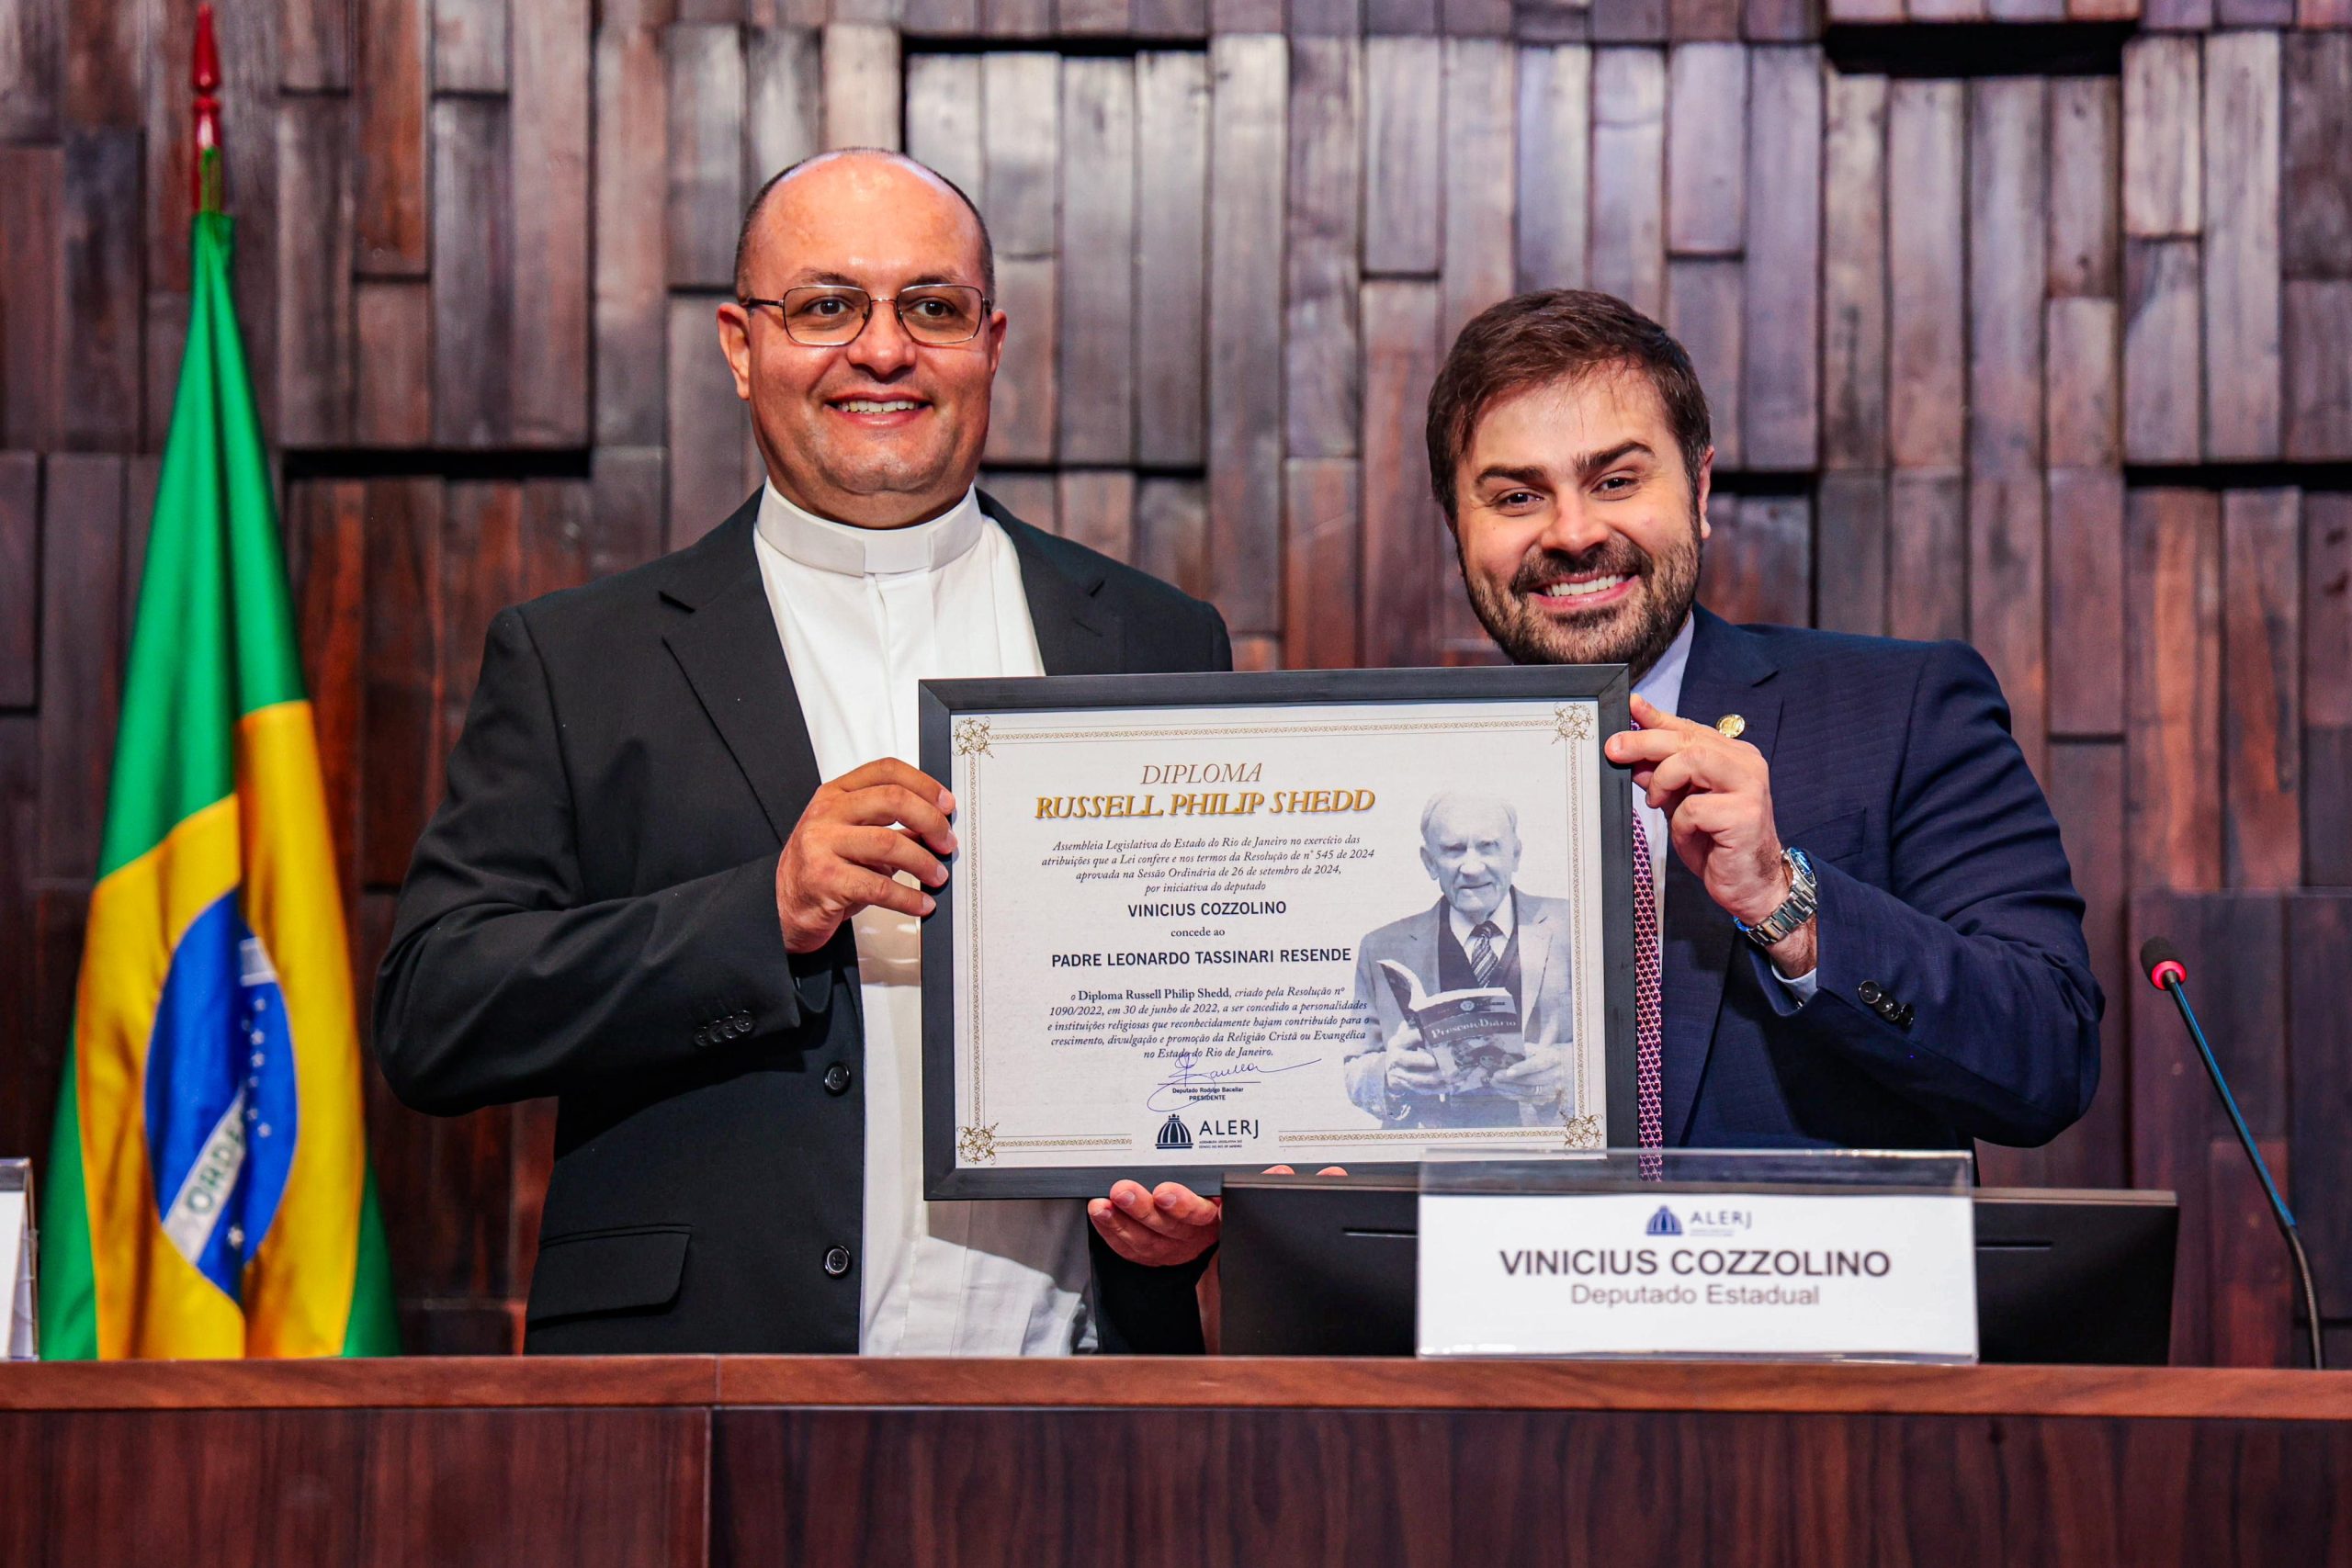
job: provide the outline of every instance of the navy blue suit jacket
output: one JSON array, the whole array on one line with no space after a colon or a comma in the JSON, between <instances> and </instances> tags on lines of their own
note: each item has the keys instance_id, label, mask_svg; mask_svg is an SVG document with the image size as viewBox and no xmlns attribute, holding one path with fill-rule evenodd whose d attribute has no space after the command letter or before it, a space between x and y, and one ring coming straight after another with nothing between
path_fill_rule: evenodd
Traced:
<instances>
[{"instance_id":1,"label":"navy blue suit jacket","mask_svg":"<svg viewBox=\"0 0 2352 1568\"><path fill-rule=\"evenodd\" d=\"M2097 1085L2101 992L2089 969L2082 914L2054 818L2009 731L2008 713L1994 674L1973 649L1731 623L1700 609L1680 695L1680 716L1704 723L1736 712L1770 764L1775 820L1783 842L1807 851L1819 874L1817 991L1802 1007L1675 854L1668 853L1662 960L1664 1120L1668 1143L1700 1147L1788 1146L1962 1147L1976 1137L2010 1145L2045 1143L2086 1111ZM1891 1021L1862 999L1865 982L1911 1008L1908 1024Z\"/></svg>"}]
</instances>

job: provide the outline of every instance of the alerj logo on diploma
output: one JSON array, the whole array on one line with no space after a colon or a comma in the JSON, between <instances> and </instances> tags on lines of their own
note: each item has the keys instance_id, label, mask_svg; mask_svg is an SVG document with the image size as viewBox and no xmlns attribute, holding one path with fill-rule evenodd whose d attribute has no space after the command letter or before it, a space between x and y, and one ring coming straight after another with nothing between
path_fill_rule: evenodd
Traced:
<instances>
[{"instance_id":1,"label":"alerj logo on diploma","mask_svg":"<svg viewBox=\"0 0 2352 1568\"><path fill-rule=\"evenodd\" d=\"M1170 1113L1159 1128L1155 1141L1157 1148L1164 1152L1181 1152L1202 1149L1240 1148L1247 1140L1258 1137L1261 1128L1258 1119L1231 1117L1201 1120L1196 1126L1187 1126L1180 1113Z\"/></svg>"}]
</instances>

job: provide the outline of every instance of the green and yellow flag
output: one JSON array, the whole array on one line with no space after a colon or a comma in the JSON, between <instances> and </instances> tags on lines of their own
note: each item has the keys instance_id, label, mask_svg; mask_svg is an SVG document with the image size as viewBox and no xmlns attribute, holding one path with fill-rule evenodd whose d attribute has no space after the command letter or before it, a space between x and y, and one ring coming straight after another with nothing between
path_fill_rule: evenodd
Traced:
<instances>
[{"instance_id":1,"label":"green and yellow flag","mask_svg":"<svg viewBox=\"0 0 2352 1568\"><path fill-rule=\"evenodd\" d=\"M40 1349L46 1358L303 1356L397 1352L387 1258L366 1162L361 1059L346 941L311 705L304 686L265 450L232 304L231 220L207 209L194 219L191 320L141 583L65 1080L60 1097L40 1235Z\"/></svg>"}]
</instances>

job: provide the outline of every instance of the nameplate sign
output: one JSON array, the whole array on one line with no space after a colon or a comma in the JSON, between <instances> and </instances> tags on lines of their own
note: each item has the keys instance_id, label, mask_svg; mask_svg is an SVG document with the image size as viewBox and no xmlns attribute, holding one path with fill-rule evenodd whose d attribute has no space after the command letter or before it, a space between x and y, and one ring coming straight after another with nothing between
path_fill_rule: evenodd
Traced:
<instances>
[{"instance_id":1,"label":"nameplate sign","mask_svg":"<svg viewBox=\"0 0 2352 1568\"><path fill-rule=\"evenodd\" d=\"M1972 1203L1964 1193L1705 1193L1675 1190L1641 1192L1507 1194L1426 1192L1419 1201L1419 1345L1423 1356L1725 1357L1975 1360L1977 1350Z\"/></svg>"}]
</instances>

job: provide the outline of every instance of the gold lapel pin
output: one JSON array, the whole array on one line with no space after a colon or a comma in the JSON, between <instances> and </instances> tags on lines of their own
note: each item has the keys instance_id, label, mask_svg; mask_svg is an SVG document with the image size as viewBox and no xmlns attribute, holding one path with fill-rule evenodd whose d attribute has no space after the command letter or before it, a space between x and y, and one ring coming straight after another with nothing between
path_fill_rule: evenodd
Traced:
<instances>
[{"instance_id":1,"label":"gold lapel pin","mask_svg":"<svg viewBox=\"0 0 2352 1568\"><path fill-rule=\"evenodd\" d=\"M1741 715L1735 713L1720 716L1714 723L1715 729L1726 738L1736 739L1743 736L1747 723Z\"/></svg>"}]
</instances>

